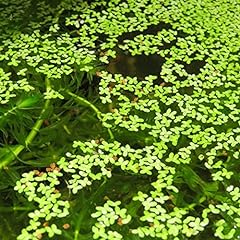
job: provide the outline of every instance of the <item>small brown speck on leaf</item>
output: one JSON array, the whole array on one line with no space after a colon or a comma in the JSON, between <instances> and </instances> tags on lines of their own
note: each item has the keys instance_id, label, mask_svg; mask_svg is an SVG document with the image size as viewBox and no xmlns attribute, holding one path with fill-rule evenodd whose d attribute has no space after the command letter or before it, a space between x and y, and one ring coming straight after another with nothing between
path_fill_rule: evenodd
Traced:
<instances>
[{"instance_id":1,"label":"small brown speck on leaf","mask_svg":"<svg viewBox=\"0 0 240 240\"><path fill-rule=\"evenodd\" d=\"M41 233L40 233L36 236L38 240L39 239L43 239L41 238L43 237Z\"/></svg>"},{"instance_id":2,"label":"small brown speck on leaf","mask_svg":"<svg viewBox=\"0 0 240 240\"><path fill-rule=\"evenodd\" d=\"M61 169L57 167L53 170L59 172L61 171Z\"/></svg>"},{"instance_id":3,"label":"small brown speck on leaf","mask_svg":"<svg viewBox=\"0 0 240 240\"><path fill-rule=\"evenodd\" d=\"M45 119L43 123L43 125L47 127L47 126L51 125L50 124L49 120Z\"/></svg>"},{"instance_id":4,"label":"small brown speck on leaf","mask_svg":"<svg viewBox=\"0 0 240 240\"><path fill-rule=\"evenodd\" d=\"M40 172L41 171L35 170L34 169L34 174L38 176L39 176Z\"/></svg>"},{"instance_id":5,"label":"small brown speck on leaf","mask_svg":"<svg viewBox=\"0 0 240 240\"><path fill-rule=\"evenodd\" d=\"M47 173L48 172L51 172L52 170L52 168L48 168L50 167L46 168Z\"/></svg>"},{"instance_id":6,"label":"small brown speck on leaf","mask_svg":"<svg viewBox=\"0 0 240 240\"><path fill-rule=\"evenodd\" d=\"M138 101L138 97L133 97L135 98L131 101L134 103L136 103Z\"/></svg>"},{"instance_id":7,"label":"small brown speck on leaf","mask_svg":"<svg viewBox=\"0 0 240 240\"><path fill-rule=\"evenodd\" d=\"M227 151L223 151L222 154L224 157L228 156L228 155Z\"/></svg>"},{"instance_id":8,"label":"small brown speck on leaf","mask_svg":"<svg viewBox=\"0 0 240 240\"><path fill-rule=\"evenodd\" d=\"M53 170L54 169L56 168L56 163L51 163L50 166Z\"/></svg>"},{"instance_id":9,"label":"small brown speck on leaf","mask_svg":"<svg viewBox=\"0 0 240 240\"><path fill-rule=\"evenodd\" d=\"M62 226L65 230L66 230L70 228L70 224L66 223Z\"/></svg>"},{"instance_id":10,"label":"small brown speck on leaf","mask_svg":"<svg viewBox=\"0 0 240 240\"><path fill-rule=\"evenodd\" d=\"M101 72L96 72L96 76L101 77Z\"/></svg>"},{"instance_id":11,"label":"small brown speck on leaf","mask_svg":"<svg viewBox=\"0 0 240 240\"><path fill-rule=\"evenodd\" d=\"M120 227L121 226L123 225L122 220L122 218L120 216L117 221L117 223Z\"/></svg>"},{"instance_id":12,"label":"small brown speck on leaf","mask_svg":"<svg viewBox=\"0 0 240 240\"><path fill-rule=\"evenodd\" d=\"M121 82L121 84L125 85L127 82L126 78L125 80L124 78Z\"/></svg>"},{"instance_id":13,"label":"small brown speck on leaf","mask_svg":"<svg viewBox=\"0 0 240 240\"><path fill-rule=\"evenodd\" d=\"M43 225L45 227L49 226L49 222L44 222Z\"/></svg>"},{"instance_id":14,"label":"small brown speck on leaf","mask_svg":"<svg viewBox=\"0 0 240 240\"><path fill-rule=\"evenodd\" d=\"M59 191L60 190L56 189L52 192L55 193L59 193Z\"/></svg>"}]
</instances>

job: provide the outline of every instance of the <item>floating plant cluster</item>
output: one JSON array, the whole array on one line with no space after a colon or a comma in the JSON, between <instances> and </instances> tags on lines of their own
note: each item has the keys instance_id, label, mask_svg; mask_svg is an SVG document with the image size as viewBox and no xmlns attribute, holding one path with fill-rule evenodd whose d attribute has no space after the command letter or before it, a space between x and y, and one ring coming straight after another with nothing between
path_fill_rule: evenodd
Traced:
<instances>
[{"instance_id":1,"label":"floating plant cluster","mask_svg":"<svg viewBox=\"0 0 240 240\"><path fill-rule=\"evenodd\" d=\"M32 121L26 120L33 127L23 140L11 143L10 150L7 142L0 152L4 158L0 165L0 169L10 168L16 159L26 156L30 146L38 144L37 136L46 136L40 131L45 123L46 133L52 126L43 119L55 121L57 131L65 131L72 146L67 143L63 150L52 155L52 163L26 171L16 183L15 190L25 196L29 202L33 202L34 210L28 213L29 223L22 230L17 239L31 240L46 239L149 239L177 240L194 239L240 239L240 190L239 186L240 124L240 59L239 23L240 5L237 1L214 1L148 0L74 1L39 2L18 0L14 6L7 3L5 13L0 12L2 18L7 11L13 18L0 24L0 29L14 25L0 37L0 105L0 130L6 134L7 128L13 121L12 116L34 108ZM159 65L159 74L153 74L150 68L148 76L127 76L120 73L106 71L106 67L123 55L127 58L142 56L156 56L163 61ZM98 85L97 90L98 96L86 98L84 86L93 82L93 75ZM97 134L81 134L87 121L92 121ZM70 103L75 112L67 115L61 105ZM39 149L51 149L53 139L40 144ZM23 22L20 13L30 13L33 6L35 11ZM79 220L73 220L77 210L80 215ZM72 114L81 122L74 124ZM74 108L80 108L80 116ZM71 135L75 130L79 136ZM140 73L142 66L136 66ZM83 196L90 197L87 201ZM88 226L83 225L87 220Z\"/></svg>"}]
</instances>

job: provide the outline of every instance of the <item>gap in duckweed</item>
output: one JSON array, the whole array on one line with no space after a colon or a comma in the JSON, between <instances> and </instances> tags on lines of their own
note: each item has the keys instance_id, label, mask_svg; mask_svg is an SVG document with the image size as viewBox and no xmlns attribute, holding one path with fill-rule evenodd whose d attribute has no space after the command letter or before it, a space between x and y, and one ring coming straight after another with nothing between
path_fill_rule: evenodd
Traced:
<instances>
[{"instance_id":1,"label":"gap in duckweed","mask_svg":"<svg viewBox=\"0 0 240 240\"><path fill-rule=\"evenodd\" d=\"M117 55L117 57L111 60L106 69L111 73L114 74L119 73L123 75L124 76L129 76L133 77L135 76L141 79L149 75L159 75L161 70L161 66L162 66L165 60L165 59L156 54L148 56L144 55L139 55L133 56L122 53Z\"/></svg>"},{"instance_id":2,"label":"gap in duckweed","mask_svg":"<svg viewBox=\"0 0 240 240\"><path fill-rule=\"evenodd\" d=\"M113 74L118 73L122 74L125 76L135 76L139 78L143 78L148 75L155 75L159 76L161 68L165 61L165 58L160 56L159 54L141 55L138 54L134 56L127 51L121 51L120 49L116 49L117 54L115 58L111 59L106 69L108 71ZM153 35L159 34L163 29L168 30L172 28L170 24L161 21L158 25L151 25L146 29L142 31L138 31L128 32L121 35L118 39L118 43L120 47L124 42L133 40L140 35L143 36L148 34ZM206 63L205 60L192 60L191 63L187 63L177 60L176 63L184 64L183 65L188 74L196 74L200 73L200 69L202 69ZM165 43L158 47L159 51L169 49L174 46L176 46L177 40L173 40ZM187 37L188 35L181 30L177 31L177 37ZM106 40L107 36L103 34L100 34L100 41ZM165 82L159 77L157 81L157 85ZM196 53L190 55L190 57L193 58L195 57ZM178 80L181 80L182 77L178 76ZM169 54L165 55L169 58Z\"/></svg>"},{"instance_id":3,"label":"gap in duckweed","mask_svg":"<svg viewBox=\"0 0 240 240\"><path fill-rule=\"evenodd\" d=\"M200 73L200 71L204 66L207 63L203 60L194 60L189 64L184 64L184 67L189 74L196 74Z\"/></svg>"}]
</instances>

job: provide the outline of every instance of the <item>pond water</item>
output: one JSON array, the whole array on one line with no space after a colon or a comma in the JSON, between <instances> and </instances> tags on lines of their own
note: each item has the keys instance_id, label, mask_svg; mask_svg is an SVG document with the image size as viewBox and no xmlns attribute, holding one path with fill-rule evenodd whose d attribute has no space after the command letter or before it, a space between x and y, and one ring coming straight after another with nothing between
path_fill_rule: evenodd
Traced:
<instances>
[{"instance_id":1,"label":"pond water","mask_svg":"<svg viewBox=\"0 0 240 240\"><path fill-rule=\"evenodd\" d=\"M145 55L141 55L133 56L122 53L120 53L107 65L106 70L113 74L115 73L119 73L123 75L124 76L129 76L133 77L135 76L141 79L149 75L154 75L159 76L161 69L161 68L165 61L165 59L156 54L147 56ZM205 65L205 61L197 60L195 60L188 64L182 62L178 62L182 64L183 64L186 71L190 74L197 74L199 73L201 68Z\"/></svg>"},{"instance_id":2,"label":"pond water","mask_svg":"<svg viewBox=\"0 0 240 240\"><path fill-rule=\"evenodd\" d=\"M193 149L192 155L189 154L190 163L194 163L188 168L184 166L189 164L187 163L186 165L183 161L181 164L181 155L177 155L180 148L183 148L182 155L186 149L186 142L190 141L191 137L184 135L181 136L183 141L179 141L175 144L177 145L170 146L166 153L163 153L161 157L157 156L160 159L156 159L162 161L163 158L163 162L167 159L169 166L176 166L176 175L172 178L176 178L174 180L179 187L180 191L179 192L179 196L173 192L166 190L167 191L163 193L170 198L163 204L162 205L166 204L166 208L169 212L170 211L175 207L173 206L180 207L178 208L184 207L188 204L191 205L192 203L197 205L195 209L195 207L190 207L194 209L193 210L190 214L201 217L200 215L204 208L204 207L208 206L209 203L215 204L220 203L225 201L226 200L222 200L222 196L216 196L220 198L215 198L214 194L218 195L222 194L223 196L226 192L224 186L221 185L221 181L219 184L220 187L218 187L218 184L215 184L212 177L212 173L210 169L209 169L204 166L204 163L201 159L201 162L197 155L201 154L199 153L195 153ZM127 203L127 204L132 201L132 197L136 195L138 190L139 191L147 192L152 190L152 186L149 184L157 180L158 175L157 174L165 171L161 171L165 169L160 169L159 173L158 171L153 171L151 176L146 174L141 177L136 174L136 175L131 176L132 173L123 171L119 167L115 172L113 171L113 177L109 180L107 184L102 186L103 191L102 189L101 195L99 192L100 197L96 198L95 203L93 200L89 201L90 197L87 196L89 196L93 193L97 192L101 186L99 187L98 183L93 184L92 186L84 190L78 195L73 196L67 188L68 181L68 177L70 178L70 176L66 176L66 182L64 178L64 180L63 193L63 198L65 201L65 197L68 201L70 199L72 205L72 209L74 209L71 216L70 215L69 219L73 218L73 225L71 222L71 228L75 223L76 229L75 233L74 233L73 228L71 229L70 227L70 230L75 234L79 229L79 232L84 234L84 230L87 234L91 231L90 227L92 223L92 219L90 217L90 212L88 208L90 204L91 206L91 207L95 209L95 206L97 206L97 204L102 204L106 199L111 198L115 200L121 200L123 204ZM102 67L106 70L111 73L114 74L118 73L123 75L124 76L137 77L140 81L144 79L145 77L150 75L154 75L158 77L157 80L154 80L153 84L157 84L162 85L158 88L163 91L168 94L166 87L174 85L174 80L168 82L167 78L168 77L164 78L163 74L161 79L161 73L162 69L164 69L166 61L171 58L171 56L175 54L171 52L164 58L157 54L153 54L145 55L144 54L140 55L131 56L129 52L121 50L120 48L116 47L112 50L116 50L117 54L115 58L110 60L110 63ZM28 219L27 213L36 207L33 205L28 205L31 207L28 209L21 209L22 204L27 206L28 202L25 201L23 196L19 197L15 191L14 193L12 189L13 189L15 185L15 181L12 180L10 183L2 181L0 185L0 191L1 189L1 184L3 185L2 189L3 189L0 195L0 207L5 206L1 212L1 208L0 210L0 218L2 222L1 221L0 228L0 240L3 240L16 239L17 233L19 233L22 228L22 225L27 226L29 218ZM53 142L57 143L59 138L60 144L59 142L59 146L61 143L60 139L62 138L67 142L71 142L73 137L74 139L74 140L79 138L80 140L85 141L86 139L90 139L93 141L103 134L105 130L102 130L102 123L99 123L98 119L96 117L90 109L90 111L85 109L84 110L83 114L81 114L82 106L77 105L79 104L74 105L74 109L72 111L70 115L65 118L64 116L62 117L61 114L64 113L66 109L60 109L62 107L62 103L60 99L56 99L60 101L56 104L56 108L58 108L61 110L57 111L56 110L57 115L60 111L63 111L59 115L62 120L63 123L58 125L61 130L62 130L62 125L66 123L71 126L73 126L72 129L80 129L80 132L76 131L76 133L72 134L71 137L65 139L61 136L57 134L56 135L58 139L54 139ZM186 110L186 115L184 111L183 111L185 115L184 116L184 120L187 119L187 120L191 118L193 119L192 123L189 124L190 126L195 124L200 126L200 132L206 130L203 128L207 128L209 126L205 126L206 124L204 125L204 122L201 123L201 119L199 120L194 117L190 116L187 111L189 110L189 112L196 107L197 111L199 110L198 107L200 100L199 102L195 102L190 106L189 109L187 109L188 106L184 109L184 105L182 109L178 107L177 102L176 105L176 109L174 109L175 106L171 109L171 104L170 102L170 107L167 103L165 106L165 102L159 103L165 98L161 96L163 95L159 95L160 97L156 99L157 104L162 104L163 106L162 108L157 108L154 113L155 114L156 112L161 114L162 113L163 113L161 117L164 118L162 116L173 119L172 123L170 120L169 126L165 127L166 126L162 126L166 123L159 123L161 130L165 128L165 129L168 128L172 130L172 125L176 124L177 127L181 125L182 123L180 120L174 121L177 117L178 113L181 113L181 110ZM140 127L136 132L136 136L135 133L130 137L126 136L128 135L123 131L124 138L123 136L121 140L121 135L117 136L116 140L120 142L123 145L129 144L134 150L133 151L134 153L136 149L140 149L146 146L154 145L156 142L154 141L164 142L162 137L165 137L163 133L160 131L156 134L160 134L155 138L158 140L156 140L152 138L148 138L143 134L141 137L141 130L139 131ZM88 80L88 74L91 75L88 73L83 73L86 75L83 75L83 79L86 79L86 82L81 82L82 85L79 87L83 93L82 95L78 91L79 95L77 96L82 96L86 98L90 103L95 104L99 109L100 111L105 112L105 109L102 111L101 107L105 104L100 105L102 104L96 105L100 102L99 99L99 93L98 84L100 80L101 76L94 76L96 77L91 76L91 81ZM182 62L186 59L184 58L178 58L180 59L184 59L184 60L179 61L177 60L173 60L173 65L167 69L170 73L171 71L171 67L175 67L175 65L182 65L176 67L180 67L179 74L175 72L172 73L168 75L172 74L173 78L176 77L175 79L181 81L188 80L188 78L187 74L181 76L183 76L184 77L180 77L181 73L181 67L190 75L198 75L204 67L206 63L206 58L203 58L203 60L196 60L197 58L191 61L191 63L187 64L186 62ZM156 35L159 31L164 30L175 30L170 24L162 22L158 23L160 24L150 26L145 30L141 32L139 31L135 31L122 34L118 39L118 42L119 46L123 46L125 42L123 41L126 40L132 40L140 34L145 35L147 34ZM176 37L176 39L171 41L162 45L163 46L159 46L159 50L170 49L171 47L175 47L179 46L177 40L175 40L179 38L183 38L181 40L188 37L188 35L180 30L176 30L176 32L174 36ZM184 86L178 90L177 91L178 96L182 97L185 94L189 96L187 96L186 97L186 101L188 101L188 97L190 99L189 95L193 95L193 91L197 92L199 89L200 95L202 89L198 88L198 90L195 89L195 82L191 82L188 86L187 83L184 88ZM205 231L198 236L191 237L191 239L197 240L201 240L205 238L206 236L206 239L217 239L214 235L213 228L212 226L207 226ZM79 216L76 210L77 209L80 213L83 209L83 213L85 210L89 212L89 216L88 216L82 221L84 225L80 226L78 226ZM173 153L180 159L180 163L175 164L174 160L173 162L170 156L169 158L168 159L168 154L170 155L169 152ZM6 141L4 140L8 138L8 136L0 133L0 142L12 144L15 144L15 142ZM139 97L132 96L129 96L134 98L129 101L134 104L140 102L139 99L141 100L141 96ZM169 117L169 116L173 111L168 114L166 110L164 113L165 109L164 108L171 110L176 110L177 114L175 116L173 113L173 117ZM65 18L64 14L69 12L65 10L62 15L62 20L60 17L60 25L64 25ZM98 42L104 42L107 38L103 30L101 37L97 40L101 40ZM217 128L221 128L224 126L216 126L210 123L209 125L214 126L211 128L213 128L220 132L223 132L223 136L225 133L225 130L221 131ZM170 137L176 133L177 132L170 131L167 133L171 133L167 137L169 137L166 145L167 147L167 144L171 145L171 139L169 142ZM144 124L148 119L153 120L155 116L151 117L153 116L147 112L147 118L143 120ZM13 174L8 173L7 175L7 169L6 171L6 176L0 176L0 179L6 179L10 178ZM211 215L210 218L211 222L213 220L217 220L221 218L220 214L215 216ZM225 158L218 157L216 160L220 160L224 162L224 165L227 160L228 160L228 156L226 154ZM66 29L70 31L75 29L76 30L75 26L71 26L61 29L62 30L66 30ZM199 147L199 152L201 151L202 156L206 153L207 149ZM150 96L148 91L144 97L148 100L151 99L152 94ZM106 111L108 112L112 110L117 110L113 108L115 107L112 103L113 107L111 106L110 105L109 110L106 106ZM19 199L21 200L20 203L18 211L17 212L15 207L14 209L15 204L17 206ZM184 49L183 54L184 56L186 51L190 50L188 48L183 46L182 49ZM107 92L109 88L109 91L111 91L111 83L109 87L108 87L109 85L105 85ZM127 113L120 121L124 122L127 117L128 117ZM139 216L144 213L143 212L143 207L141 207L139 212ZM227 131L231 128L235 128L235 123L233 123L234 126L232 127L228 125L228 122L225 123L230 128L226 130ZM180 240L182 240L189 239L182 235ZM133 138L138 140L138 142L135 141L137 145L134 145L135 144L132 140ZM16 172L20 172L21 168L15 168ZM75 122L76 118L78 122L74 125L75 123L72 122L73 117ZM172 96L175 92L171 91L169 95ZM198 98L202 100L203 96L201 94ZM238 179L233 183L236 185L238 184ZM198 139L193 141L194 143L198 143ZM204 200L201 200L201 196L203 196L204 194ZM61 145L61 148L64 144L65 148L66 146L65 142L62 143L65 143ZM131 206L134 210L134 207L132 207L135 203L134 201ZM80 34L78 36L77 31L75 31L76 36L78 37ZM130 134L132 134L132 133L131 130L127 129L127 131L131 132ZM194 81L199 79L196 79L200 76L197 76L194 80ZM150 107L152 103L146 106L150 108ZM214 107L211 109L209 106L209 109L214 111ZM99 171L100 170L96 167L97 168L93 170ZM73 239L72 236L68 235L71 236L67 239ZM86 239L91 239L92 235L91 234L90 238L83 238ZM143 88L139 90L143 92L144 92ZM232 101L231 96L228 96L231 101ZM58 237L59 240L64 239L60 237ZM193 57L193 58L195 57L191 54L190 58ZM133 221L136 226L137 228L136 220L135 222ZM45 135L49 128L45 128L47 129L45 133ZM112 170L110 167L106 170ZM225 182L229 183L231 181L228 181L229 179ZM139 224L142 225L142 222L139 221ZM194 53L192 53L194 54L198 51L197 49ZM112 131L116 131L117 127ZM45 132L43 131L45 130L41 131L41 134ZM157 160L153 157L153 161ZM113 170L114 170L115 166L113 164ZM127 94L131 95L126 90ZM230 104L228 105L233 108L234 108L234 106L230 106ZM182 133L180 129L180 136ZM113 158L119 159L115 156ZM19 179L20 175L16 177ZM75 206L79 203L80 203L77 207ZM68 78L69 74L65 77ZM60 190L58 189L54 189L57 190L56 192ZM164 86L164 89L160 88ZM218 114L217 110L215 114ZM61 131L57 132L61 134ZM205 136L201 137L205 139ZM130 145L133 142L133 146ZM145 161L144 157L140 159L144 159L144 161ZM146 157L146 163L148 160ZM8 167L12 169L12 166ZM128 176L128 173L130 173L130 176ZM82 195L82 198L78 197ZM92 209L91 209L92 213L94 210ZM2 239L1 236L5 236ZM80 236L78 239L82 239ZM198 43L194 42L195 40L192 41L197 44ZM168 176L164 176L163 178L167 177ZM141 43L143 42L144 44L144 39ZM57 83L56 85L56 90L57 88ZM205 103L203 103L203 108ZM115 127L113 123L113 128ZM118 132L122 131L123 127L122 129ZM85 222L85 219L89 219L87 220ZM66 222L60 222L62 223L60 224L64 223ZM180 85L184 85L182 84L177 84ZM215 88L212 90L215 91ZM48 141L46 145L49 143L50 144ZM41 156L42 155L38 156L40 158ZM192 24L190 21L190 25ZM127 82L123 84L127 84ZM76 90L77 93L77 91L75 88L74 91ZM190 108L191 106L192 108L191 110ZM201 113L200 111L200 115L201 117ZM185 124L187 121L183 123ZM193 131L189 133L193 133ZM41 136L45 136L44 134ZM213 136L210 137L214 137L214 133ZM104 154L106 153L102 153L100 154ZM61 155L63 154L59 154L59 156ZM199 184L195 184L199 182ZM85 226L85 230L84 228L83 226ZM138 237L135 239L139 239ZM48 32L48 29L44 29L47 30ZM208 90L211 91L212 89ZM209 105L211 106L210 102ZM66 106L68 107L67 103ZM53 156L48 155L51 157ZM34 167L34 164L33 166L30 167ZM138 21L137 24L139 24ZM124 47L121 48L124 49ZM96 52L98 52L97 49ZM202 53L205 54L205 53L206 52ZM102 66L98 67L101 68L101 67ZM84 108L86 107L87 108L85 105ZM208 111L205 109L204 109L204 110ZM114 111L111 112L114 113ZM188 127L189 126L185 127L188 128ZM46 148L47 149L49 148L47 147ZM42 148L40 149L46 149ZM42 164L45 165L45 164L46 163ZM232 165L231 168L233 168ZM83 195L80 194L84 193L83 194ZM149 226L151 226L150 223ZM215 67L214 65L213 68ZM123 85L126 86L128 85ZM92 126L94 125L95 127ZM201 147L201 142L200 145ZM214 142L213 145L215 144ZM131 240L134 238L130 239ZM111 82L111 78L110 81Z\"/></svg>"},{"instance_id":3,"label":"pond water","mask_svg":"<svg viewBox=\"0 0 240 240\"><path fill-rule=\"evenodd\" d=\"M113 59L110 62L107 66L106 70L112 73L119 73L125 76L129 76L133 77L135 76L141 79L148 75L154 75L159 76L161 68L165 61L165 58L157 54L144 55L146 54L132 56L128 53L116 47L117 56ZM162 22L158 23L160 24L150 26L145 30L141 32L140 31L136 31L122 34L118 39L118 44L120 45L124 43L124 40L133 40L136 36L141 35L149 34L153 35L157 35L161 30L167 30L172 29L172 25ZM199 74L200 70L205 64L205 60L194 60L189 64L180 61L176 61L176 63L183 64L186 71L190 74ZM161 50L165 49L169 49L173 46L176 46L176 39L168 43L164 42L164 44L157 49ZM179 30L176 37L183 37L183 38L187 36L187 34L180 30Z\"/></svg>"},{"instance_id":4,"label":"pond water","mask_svg":"<svg viewBox=\"0 0 240 240\"><path fill-rule=\"evenodd\" d=\"M111 73L119 73L125 76L129 76L133 77L135 76L141 79L148 75L159 75L161 70L161 67L165 60L161 57L158 55L149 55L151 56L142 55L132 56L124 54L120 54L114 59L113 59L107 67L107 71Z\"/></svg>"}]
</instances>

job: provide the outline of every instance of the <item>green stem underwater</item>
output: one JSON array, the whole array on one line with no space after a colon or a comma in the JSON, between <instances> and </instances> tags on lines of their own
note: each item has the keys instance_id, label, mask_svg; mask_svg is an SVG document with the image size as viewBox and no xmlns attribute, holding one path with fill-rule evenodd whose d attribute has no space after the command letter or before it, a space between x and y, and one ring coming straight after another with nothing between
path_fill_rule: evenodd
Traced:
<instances>
[{"instance_id":1,"label":"green stem underwater","mask_svg":"<svg viewBox=\"0 0 240 240\"><path fill-rule=\"evenodd\" d=\"M25 140L25 146L23 145L18 145L13 148L14 149L9 149L9 153L7 154L6 155L0 163L0 170L4 168L10 163L17 158L20 153L31 144L34 139L39 131L43 123L44 119L43 117L49 107L50 103L50 101L48 98L45 102L44 106L39 116L37 121L35 123L30 132L27 136ZM48 78L46 78L45 82L46 86L46 90L47 92L51 90L51 87L50 82Z\"/></svg>"},{"instance_id":2,"label":"green stem underwater","mask_svg":"<svg viewBox=\"0 0 240 240\"><path fill-rule=\"evenodd\" d=\"M66 91L65 91L68 95L72 97L75 101L84 106L86 106L92 109L96 114L98 119L102 122L101 111L94 105L85 99L73 93L68 90ZM114 136L112 132L108 127L107 129L108 133L110 137L110 139L114 139Z\"/></svg>"}]
</instances>

